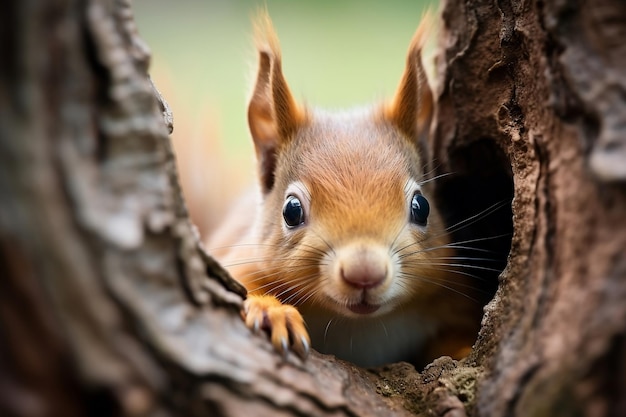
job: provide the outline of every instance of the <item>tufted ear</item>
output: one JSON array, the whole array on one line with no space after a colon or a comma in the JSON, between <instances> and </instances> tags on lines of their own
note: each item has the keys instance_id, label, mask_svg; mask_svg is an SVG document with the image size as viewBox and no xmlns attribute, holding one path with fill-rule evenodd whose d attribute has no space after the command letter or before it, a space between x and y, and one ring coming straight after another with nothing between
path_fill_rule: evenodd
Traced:
<instances>
[{"instance_id":1,"label":"tufted ear","mask_svg":"<svg viewBox=\"0 0 626 417\"><path fill-rule=\"evenodd\" d=\"M417 144L420 135L428 132L433 112L433 97L422 62L422 52L428 35L432 27L432 18L428 12L423 18L411 41L407 56L405 69L394 97L385 109L385 118L395 125L411 140Z\"/></svg>"},{"instance_id":2,"label":"tufted ear","mask_svg":"<svg viewBox=\"0 0 626 417\"><path fill-rule=\"evenodd\" d=\"M265 10L259 14L255 22L255 37L259 58L259 66L255 84L248 108L248 121L251 134L254 143L260 172L261 186L264 193L270 191L274 184L277 155L278 150L291 139L299 127L305 123L305 113L299 107L293 98L282 72L279 42L268 14Z\"/></svg>"}]
</instances>

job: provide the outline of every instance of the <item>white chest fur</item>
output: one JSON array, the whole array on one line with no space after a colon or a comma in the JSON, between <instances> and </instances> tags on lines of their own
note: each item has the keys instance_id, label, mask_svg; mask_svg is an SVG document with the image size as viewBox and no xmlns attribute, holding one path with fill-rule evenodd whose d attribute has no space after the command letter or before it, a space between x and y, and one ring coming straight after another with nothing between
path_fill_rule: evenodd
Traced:
<instances>
[{"instance_id":1,"label":"white chest fur","mask_svg":"<svg viewBox=\"0 0 626 417\"><path fill-rule=\"evenodd\" d=\"M436 330L436 324L422 317L416 312L408 310L398 311L379 317L350 318L331 312L309 312L304 309L303 315L312 340L313 348L322 353L330 354L364 367L374 367L403 360L407 361L415 359L424 343Z\"/></svg>"}]
</instances>

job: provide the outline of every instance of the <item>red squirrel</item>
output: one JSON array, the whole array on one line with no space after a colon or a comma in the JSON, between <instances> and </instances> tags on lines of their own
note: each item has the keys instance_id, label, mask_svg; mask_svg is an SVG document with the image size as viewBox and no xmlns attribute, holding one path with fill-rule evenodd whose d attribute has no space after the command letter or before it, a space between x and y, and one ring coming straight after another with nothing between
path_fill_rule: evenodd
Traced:
<instances>
[{"instance_id":1,"label":"red squirrel","mask_svg":"<svg viewBox=\"0 0 626 417\"><path fill-rule=\"evenodd\" d=\"M262 13L256 22L256 41L259 57L259 67L248 109L248 121L258 164L259 189L245 196L207 246L225 249L221 254L216 249L215 256L249 290L242 314L248 327L267 331L275 348L286 353L289 349L305 358L311 348L368 367L404 360L420 365L444 354L460 359L468 354L477 335L482 307L472 299L469 279L451 269L454 252L432 196L420 150L420 138L429 132L434 99L420 58L428 30L428 19L423 20L410 43L405 69L394 97L387 102L345 112L329 112L305 107L294 100L282 71L279 42L267 13Z\"/></svg>"}]
</instances>

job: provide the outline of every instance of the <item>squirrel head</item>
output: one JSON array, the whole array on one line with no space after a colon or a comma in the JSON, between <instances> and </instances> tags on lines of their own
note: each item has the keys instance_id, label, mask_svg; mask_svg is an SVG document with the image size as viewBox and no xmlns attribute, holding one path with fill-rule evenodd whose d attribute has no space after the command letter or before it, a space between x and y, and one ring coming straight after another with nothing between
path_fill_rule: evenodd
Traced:
<instances>
[{"instance_id":1,"label":"squirrel head","mask_svg":"<svg viewBox=\"0 0 626 417\"><path fill-rule=\"evenodd\" d=\"M266 12L257 19L256 31L259 67L248 110L248 121L256 152L262 198L262 225L259 232L273 256L268 257L267 270L288 268L289 274L267 273L277 281L273 292L284 292L300 302L305 294L317 294L311 298L332 309L356 315L385 313L417 293L426 295L435 289L423 283L437 279L439 273L422 262L432 254L441 257L446 250L443 227L435 209L430 208L422 167L420 148L429 130L433 106L433 97L420 58L430 20L425 18L413 37L408 52L404 72L394 97L388 102L366 108L336 113L307 109L294 100L282 71L279 42ZM406 284L411 273L427 277L419 284ZM432 252L426 249L440 247Z\"/></svg>"}]
</instances>

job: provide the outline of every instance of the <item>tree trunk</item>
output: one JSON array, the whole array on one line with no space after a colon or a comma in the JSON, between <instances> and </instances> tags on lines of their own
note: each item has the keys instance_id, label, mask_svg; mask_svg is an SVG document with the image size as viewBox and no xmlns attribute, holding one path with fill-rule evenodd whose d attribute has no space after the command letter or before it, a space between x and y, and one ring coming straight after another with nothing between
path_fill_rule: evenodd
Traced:
<instances>
[{"instance_id":1,"label":"tree trunk","mask_svg":"<svg viewBox=\"0 0 626 417\"><path fill-rule=\"evenodd\" d=\"M512 199L512 214L499 214L465 229L461 239L513 233L510 253L471 356L460 363L442 357L419 373L405 363L368 371L314 352L305 364L294 356L278 356L264 336L251 334L238 316L244 291L202 250L182 199L168 132L173 118L147 76L149 55L135 29L128 0L25 0L5 3L0 18L0 272L0 414L4 416L155 415L219 416L370 415L506 416L553 415L626 416L626 72L626 6L621 1L448 1L443 7L435 120L429 145L434 173L456 172L438 187L438 202L449 207L447 218L453 222L477 208ZM490 250L508 249L508 239L495 239Z\"/></svg>"},{"instance_id":2,"label":"tree trunk","mask_svg":"<svg viewBox=\"0 0 626 417\"><path fill-rule=\"evenodd\" d=\"M511 167L514 185L514 235L507 268L502 275L497 295L487 308L479 340L472 358L486 370L478 390L477 415L626 415L626 99L626 3L618 1L560 1L548 2L480 1L467 5L462 1L451 0L443 12L444 26L440 89L436 133L433 138L434 156L445 161L440 170L464 170L475 177L499 170L468 159L481 158L467 149L495 148L501 155L499 162Z\"/></svg>"}]
</instances>

